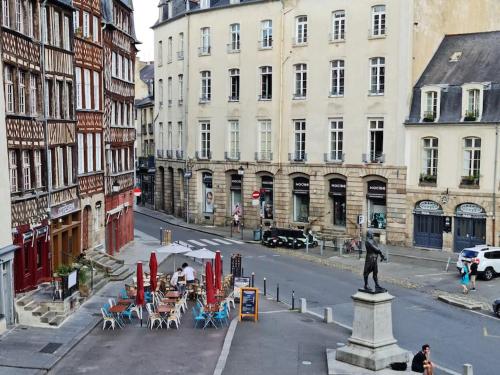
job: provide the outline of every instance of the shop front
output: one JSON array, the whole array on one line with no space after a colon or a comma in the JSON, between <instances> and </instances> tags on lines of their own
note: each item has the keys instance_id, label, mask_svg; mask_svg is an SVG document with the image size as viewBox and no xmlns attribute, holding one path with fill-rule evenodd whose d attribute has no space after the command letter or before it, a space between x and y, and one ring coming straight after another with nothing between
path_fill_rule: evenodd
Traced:
<instances>
[{"instance_id":1,"label":"shop front","mask_svg":"<svg viewBox=\"0 0 500 375\"><path fill-rule=\"evenodd\" d=\"M106 209L106 249L108 254L113 255L121 250L121 248L128 243L133 240L134 229L133 208L133 199L134 199L132 191L127 191L121 193L106 197L106 201L105 205Z\"/></svg>"},{"instance_id":2,"label":"shop front","mask_svg":"<svg viewBox=\"0 0 500 375\"><path fill-rule=\"evenodd\" d=\"M329 180L329 190L328 194L330 199L330 204L332 215L332 220L333 226L345 228L346 224L346 180L338 178L333 178Z\"/></svg>"},{"instance_id":3,"label":"shop front","mask_svg":"<svg viewBox=\"0 0 500 375\"><path fill-rule=\"evenodd\" d=\"M202 172L202 210L204 214L213 214L214 210L214 194L212 184L213 178L212 173L208 172Z\"/></svg>"},{"instance_id":4,"label":"shop front","mask_svg":"<svg viewBox=\"0 0 500 375\"><path fill-rule=\"evenodd\" d=\"M236 174L232 174L230 177L230 210L231 208L230 217L236 213L241 216L242 214L242 175Z\"/></svg>"},{"instance_id":5,"label":"shop front","mask_svg":"<svg viewBox=\"0 0 500 375\"><path fill-rule=\"evenodd\" d=\"M308 178L302 177L297 177L293 179L293 221L299 223L308 223L309 216L310 188L310 183Z\"/></svg>"},{"instance_id":6,"label":"shop front","mask_svg":"<svg viewBox=\"0 0 500 375\"><path fill-rule=\"evenodd\" d=\"M273 192L274 182L274 178L271 176L261 176L260 200L260 215L263 220L272 220L274 216Z\"/></svg>"},{"instance_id":7,"label":"shop front","mask_svg":"<svg viewBox=\"0 0 500 375\"><path fill-rule=\"evenodd\" d=\"M367 200L367 216L368 220L367 224L368 228L377 229L386 229L387 220L386 187L386 183L382 181L378 180L371 180L367 182L367 192L366 196Z\"/></svg>"},{"instance_id":8,"label":"shop front","mask_svg":"<svg viewBox=\"0 0 500 375\"><path fill-rule=\"evenodd\" d=\"M454 224L455 228L454 235L454 251L459 252L465 248L481 244L486 244L486 213L484 208L474 203L463 203L456 207Z\"/></svg>"},{"instance_id":9,"label":"shop front","mask_svg":"<svg viewBox=\"0 0 500 375\"><path fill-rule=\"evenodd\" d=\"M81 223L80 200L76 199L51 207L51 222L50 231L52 254L52 268L55 272L59 266L71 264L81 252Z\"/></svg>"},{"instance_id":10,"label":"shop front","mask_svg":"<svg viewBox=\"0 0 500 375\"><path fill-rule=\"evenodd\" d=\"M443 243L443 211L441 206L436 202L429 200L424 200L417 203L414 209L414 246L427 248L442 249Z\"/></svg>"},{"instance_id":11,"label":"shop front","mask_svg":"<svg viewBox=\"0 0 500 375\"><path fill-rule=\"evenodd\" d=\"M7 245L7 246L0 248L0 333L5 326L6 325L11 325L15 323L14 300L14 255L17 247L13 245Z\"/></svg>"}]
</instances>

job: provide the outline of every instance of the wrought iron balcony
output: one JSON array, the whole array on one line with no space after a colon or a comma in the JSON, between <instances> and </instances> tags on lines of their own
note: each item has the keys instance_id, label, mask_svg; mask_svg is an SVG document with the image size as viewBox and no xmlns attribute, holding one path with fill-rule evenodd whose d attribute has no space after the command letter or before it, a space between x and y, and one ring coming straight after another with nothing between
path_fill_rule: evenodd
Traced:
<instances>
[{"instance_id":1,"label":"wrought iron balcony","mask_svg":"<svg viewBox=\"0 0 500 375\"><path fill-rule=\"evenodd\" d=\"M336 151L332 151L328 153L325 153L324 156L324 161L327 163L343 163L345 160L345 153L340 152Z\"/></svg>"},{"instance_id":2,"label":"wrought iron balcony","mask_svg":"<svg viewBox=\"0 0 500 375\"><path fill-rule=\"evenodd\" d=\"M255 160L259 162L269 162L273 160L273 153L271 152L255 152Z\"/></svg>"},{"instance_id":3,"label":"wrought iron balcony","mask_svg":"<svg viewBox=\"0 0 500 375\"><path fill-rule=\"evenodd\" d=\"M240 152L230 153L232 152L225 152L224 155L225 160L230 161L236 161L240 160Z\"/></svg>"},{"instance_id":4,"label":"wrought iron balcony","mask_svg":"<svg viewBox=\"0 0 500 375\"><path fill-rule=\"evenodd\" d=\"M184 58L184 51L177 51L177 59L179 60L183 60Z\"/></svg>"},{"instance_id":5,"label":"wrought iron balcony","mask_svg":"<svg viewBox=\"0 0 500 375\"><path fill-rule=\"evenodd\" d=\"M212 155L211 151L207 150L205 151L196 151L195 154L195 158L198 160L211 160Z\"/></svg>"},{"instance_id":6,"label":"wrought iron balcony","mask_svg":"<svg viewBox=\"0 0 500 375\"><path fill-rule=\"evenodd\" d=\"M184 154L183 150L176 150L176 157L179 161L180 160L184 159Z\"/></svg>"},{"instance_id":7,"label":"wrought iron balcony","mask_svg":"<svg viewBox=\"0 0 500 375\"><path fill-rule=\"evenodd\" d=\"M294 151L296 152L289 153L288 156L288 160L291 162L306 162L307 160L307 153L306 153L303 151Z\"/></svg>"},{"instance_id":8,"label":"wrought iron balcony","mask_svg":"<svg viewBox=\"0 0 500 375\"><path fill-rule=\"evenodd\" d=\"M365 163L384 163L385 161L385 154L381 153L371 153L367 154L366 153L362 154L362 161Z\"/></svg>"},{"instance_id":9,"label":"wrought iron balcony","mask_svg":"<svg viewBox=\"0 0 500 375\"><path fill-rule=\"evenodd\" d=\"M201 46L203 47L199 47L198 52L199 56L207 56L211 54L211 46Z\"/></svg>"}]
</instances>

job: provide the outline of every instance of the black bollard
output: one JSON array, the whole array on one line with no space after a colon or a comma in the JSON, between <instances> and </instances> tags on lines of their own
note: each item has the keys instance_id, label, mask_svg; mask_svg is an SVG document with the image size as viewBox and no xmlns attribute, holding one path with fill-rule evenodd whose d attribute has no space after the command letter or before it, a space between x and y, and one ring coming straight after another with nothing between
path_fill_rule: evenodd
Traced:
<instances>
[{"instance_id":1,"label":"black bollard","mask_svg":"<svg viewBox=\"0 0 500 375\"><path fill-rule=\"evenodd\" d=\"M244 277L244 269L242 266L241 271L241 277Z\"/></svg>"},{"instance_id":2,"label":"black bollard","mask_svg":"<svg viewBox=\"0 0 500 375\"><path fill-rule=\"evenodd\" d=\"M295 308L295 298L294 291L292 291L292 310L296 309Z\"/></svg>"},{"instance_id":3,"label":"black bollard","mask_svg":"<svg viewBox=\"0 0 500 375\"><path fill-rule=\"evenodd\" d=\"M254 287L254 284L255 274L256 273L252 272L251 277L251 286Z\"/></svg>"},{"instance_id":4,"label":"black bollard","mask_svg":"<svg viewBox=\"0 0 500 375\"><path fill-rule=\"evenodd\" d=\"M279 283L277 285L277 289L276 300L277 302L281 302L279 300Z\"/></svg>"},{"instance_id":5,"label":"black bollard","mask_svg":"<svg viewBox=\"0 0 500 375\"><path fill-rule=\"evenodd\" d=\"M263 280L264 296L268 295L267 294L267 292L266 281L267 281L265 277Z\"/></svg>"}]
</instances>

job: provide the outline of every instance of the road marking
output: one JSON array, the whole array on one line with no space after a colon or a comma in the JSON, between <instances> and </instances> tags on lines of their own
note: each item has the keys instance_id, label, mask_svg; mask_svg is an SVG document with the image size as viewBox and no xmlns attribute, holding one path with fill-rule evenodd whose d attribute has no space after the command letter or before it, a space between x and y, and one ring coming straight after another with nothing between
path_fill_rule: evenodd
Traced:
<instances>
[{"instance_id":1,"label":"road marking","mask_svg":"<svg viewBox=\"0 0 500 375\"><path fill-rule=\"evenodd\" d=\"M180 245L185 246L191 248L192 248L192 245L189 244L185 242L181 241L175 241Z\"/></svg>"},{"instance_id":2,"label":"road marking","mask_svg":"<svg viewBox=\"0 0 500 375\"><path fill-rule=\"evenodd\" d=\"M485 337L500 338L500 336L498 335L490 335L488 332L486 327L483 327L483 334Z\"/></svg>"},{"instance_id":3,"label":"road marking","mask_svg":"<svg viewBox=\"0 0 500 375\"><path fill-rule=\"evenodd\" d=\"M265 255L259 255L258 258L264 258L267 256Z\"/></svg>"},{"instance_id":4,"label":"road marking","mask_svg":"<svg viewBox=\"0 0 500 375\"><path fill-rule=\"evenodd\" d=\"M234 318L231 322L230 326L226 335L221 353L218 359L216 367L212 375L222 375L225 367L230 350L232 342L238 322L238 318Z\"/></svg>"},{"instance_id":5,"label":"road marking","mask_svg":"<svg viewBox=\"0 0 500 375\"><path fill-rule=\"evenodd\" d=\"M223 238L226 240L236 244L244 244L244 242L231 239L227 238Z\"/></svg>"},{"instance_id":6,"label":"road marking","mask_svg":"<svg viewBox=\"0 0 500 375\"><path fill-rule=\"evenodd\" d=\"M232 243L219 239L212 239L212 240L222 244L229 245Z\"/></svg>"},{"instance_id":7,"label":"road marking","mask_svg":"<svg viewBox=\"0 0 500 375\"><path fill-rule=\"evenodd\" d=\"M270 311L260 312L260 314L272 314L277 313L290 312L290 310L273 310L275 311Z\"/></svg>"},{"instance_id":8,"label":"road marking","mask_svg":"<svg viewBox=\"0 0 500 375\"><path fill-rule=\"evenodd\" d=\"M279 257L281 255L278 254L274 254L271 256L275 257Z\"/></svg>"},{"instance_id":9,"label":"road marking","mask_svg":"<svg viewBox=\"0 0 500 375\"><path fill-rule=\"evenodd\" d=\"M450 273L444 272L440 272L442 273L425 274L415 275L415 277L419 277L434 276L445 275Z\"/></svg>"},{"instance_id":10,"label":"road marking","mask_svg":"<svg viewBox=\"0 0 500 375\"><path fill-rule=\"evenodd\" d=\"M253 256L245 256L245 258L249 259L253 258Z\"/></svg>"},{"instance_id":11,"label":"road marking","mask_svg":"<svg viewBox=\"0 0 500 375\"><path fill-rule=\"evenodd\" d=\"M198 239L201 241L208 243L210 245L217 245L215 246L219 245L219 244L210 240L206 239Z\"/></svg>"},{"instance_id":12,"label":"road marking","mask_svg":"<svg viewBox=\"0 0 500 375\"><path fill-rule=\"evenodd\" d=\"M482 316L483 317L488 318L493 320L498 321L498 318L490 315L485 315L487 314L478 311L472 310L466 310L469 312L477 314Z\"/></svg>"},{"instance_id":13,"label":"road marking","mask_svg":"<svg viewBox=\"0 0 500 375\"><path fill-rule=\"evenodd\" d=\"M197 241L195 240L186 240L189 242L194 244L198 246L205 246L205 244Z\"/></svg>"}]
</instances>

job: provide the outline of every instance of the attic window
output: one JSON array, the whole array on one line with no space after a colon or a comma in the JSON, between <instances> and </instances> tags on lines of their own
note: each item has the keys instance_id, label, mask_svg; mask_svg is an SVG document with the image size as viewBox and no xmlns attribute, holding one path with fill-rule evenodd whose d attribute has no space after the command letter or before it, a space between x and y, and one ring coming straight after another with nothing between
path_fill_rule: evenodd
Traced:
<instances>
[{"instance_id":1,"label":"attic window","mask_svg":"<svg viewBox=\"0 0 500 375\"><path fill-rule=\"evenodd\" d=\"M462 53L463 52L454 52L450 57L449 62L457 62L461 59Z\"/></svg>"}]
</instances>

